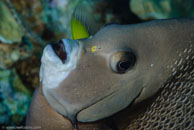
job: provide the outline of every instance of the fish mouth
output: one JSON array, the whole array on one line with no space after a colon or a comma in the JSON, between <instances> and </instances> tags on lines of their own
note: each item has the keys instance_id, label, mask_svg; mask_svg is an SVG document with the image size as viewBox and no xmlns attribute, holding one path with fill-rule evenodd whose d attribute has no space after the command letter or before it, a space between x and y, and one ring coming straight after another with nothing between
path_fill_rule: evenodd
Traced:
<instances>
[{"instance_id":1,"label":"fish mouth","mask_svg":"<svg viewBox=\"0 0 194 130\"><path fill-rule=\"evenodd\" d=\"M51 46L52 50L54 53L58 58L59 59L60 59L63 64L65 64L71 60L69 59L73 56L71 55L75 56L78 55L78 51L80 47L78 43L78 42L73 41L69 39L63 39L59 41L54 43L50 43L50 48Z\"/></svg>"},{"instance_id":2,"label":"fish mouth","mask_svg":"<svg viewBox=\"0 0 194 130\"><path fill-rule=\"evenodd\" d=\"M39 76L40 76L40 81L43 85L43 89L48 88L54 88L58 86L69 74L72 70L74 70L81 54L81 49L82 51L81 45L77 42L79 41L68 39L63 39L58 42L54 43L51 43L44 48L43 53L41 60L41 64ZM58 79L56 81L56 77L57 75ZM62 72L64 73L59 73ZM48 76L49 74L49 78Z\"/></svg>"},{"instance_id":3,"label":"fish mouth","mask_svg":"<svg viewBox=\"0 0 194 130\"><path fill-rule=\"evenodd\" d=\"M65 63L65 62L67 58L67 52L65 46L66 45L64 45L62 40L58 41L60 42L52 43L50 43L51 46L56 55L60 58L63 63Z\"/></svg>"}]
</instances>

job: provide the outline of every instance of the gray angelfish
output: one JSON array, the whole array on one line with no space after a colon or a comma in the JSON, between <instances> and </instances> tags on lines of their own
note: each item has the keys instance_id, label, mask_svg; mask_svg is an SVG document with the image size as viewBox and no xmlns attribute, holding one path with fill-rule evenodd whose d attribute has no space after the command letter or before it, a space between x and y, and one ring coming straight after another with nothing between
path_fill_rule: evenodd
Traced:
<instances>
[{"instance_id":1,"label":"gray angelfish","mask_svg":"<svg viewBox=\"0 0 194 130\"><path fill-rule=\"evenodd\" d=\"M184 116L183 124L188 124L188 129L194 128L194 108L193 110L194 101L194 19L181 19L159 20L131 25L109 25L101 29L94 35L90 36L87 29L83 25L79 17L74 17L72 24L75 32L76 25L80 29L75 36L73 32L73 38L78 40L64 39L54 44L50 44L45 47L41 61L40 75L42 90L39 89L35 92L27 120L27 125L35 125L39 124L51 126L55 128L62 124L60 121L64 117L63 122L69 125L68 119L76 126L76 122L93 122L113 115L126 108L130 105L134 105L145 101L159 91L163 91L149 108L153 108L145 112L143 117L138 117L129 125L128 129L149 128L147 129L158 128L170 128L170 123L174 122L173 127L184 127L177 123ZM37 116L47 111L47 121L41 120ZM47 101L49 105L41 106L42 100ZM180 112L181 116L172 115L174 111L176 113ZM53 121L56 114L59 119L58 121ZM163 122L160 117L164 117L164 119L167 123ZM61 125L66 129L70 129L70 127ZM166 111L171 110L172 116ZM156 115L159 119L152 120ZM50 117L48 111L56 111L51 113ZM155 120L159 123L154 125ZM157 107L158 103L161 107ZM46 98L40 100L40 98ZM165 107L168 102L169 104Z\"/></svg>"}]
</instances>

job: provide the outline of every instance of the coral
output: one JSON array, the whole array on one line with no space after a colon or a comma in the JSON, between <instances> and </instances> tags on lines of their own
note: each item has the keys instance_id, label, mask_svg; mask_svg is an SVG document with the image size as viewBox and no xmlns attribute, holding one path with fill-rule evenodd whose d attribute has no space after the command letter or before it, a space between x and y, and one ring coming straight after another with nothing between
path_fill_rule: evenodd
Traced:
<instances>
[{"instance_id":1,"label":"coral","mask_svg":"<svg viewBox=\"0 0 194 130\"><path fill-rule=\"evenodd\" d=\"M27 43L24 41L20 42L22 43L5 44L7 43L0 43L0 66L1 70L2 68L4 69L12 67L14 64L20 60L22 60L29 57L32 53L32 45L29 41L29 43Z\"/></svg>"},{"instance_id":2,"label":"coral","mask_svg":"<svg viewBox=\"0 0 194 130\"><path fill-rule=\"evenodd\" d=\"M5 4L1 1L0 2L0 19L1 17L0 24L0 42L4 42L8 43L19 42L21 39L24 33L21 28L20 26L15 20L12 16L11 12L9 10Z\"/></svg>"},{"instance_id":3,"label":"coral","mask_svg":"<svg viewBox=\"0 0 194 130\"><path fill-rule=\"evenodd\" d=\"M0 73L0 114L0 122L1 124L12 125L19 125L24 118L28 110L29 105L31 97L31 91L28 90L23 84L21 80L14 69L8 70L2 70L1 68Z\"/></svg>"}]
</instances>

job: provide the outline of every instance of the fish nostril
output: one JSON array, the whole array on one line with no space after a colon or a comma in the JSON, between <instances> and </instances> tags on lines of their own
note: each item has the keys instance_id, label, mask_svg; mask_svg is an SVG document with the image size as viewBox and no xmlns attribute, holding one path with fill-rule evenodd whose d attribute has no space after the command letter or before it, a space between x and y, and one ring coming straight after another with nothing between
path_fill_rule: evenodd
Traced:
<instances>
[{"instance_id":1,"label":"fish nostril","mask_svg":"<svg viewBox=\"0 0 194 130\"><path fill-rule=\"evenodd\" d=\"M59 42L55 43L51 43L51 45L56 55L60 58L63 63L65 63L65 62L67 58L67 53L65 49L65 46L61 40Z\"/></svg>"}]
</instances>

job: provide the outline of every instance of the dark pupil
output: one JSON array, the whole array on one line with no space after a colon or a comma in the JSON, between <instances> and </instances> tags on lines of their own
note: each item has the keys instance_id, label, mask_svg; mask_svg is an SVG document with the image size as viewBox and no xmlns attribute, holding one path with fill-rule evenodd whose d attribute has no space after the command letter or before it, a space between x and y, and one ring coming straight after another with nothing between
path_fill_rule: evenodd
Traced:
<instances>
[{"instance_id":1,"label":"dark pupil","mask_svg":"<svg viewBox=\"0 0 194 130\"><path fill-rule=\"evenodd\" d=\"M129 69L131 65L129 61L120 61L118 65L118 70L121 71L125 71Z\"/></svg>"}]
</instances>

